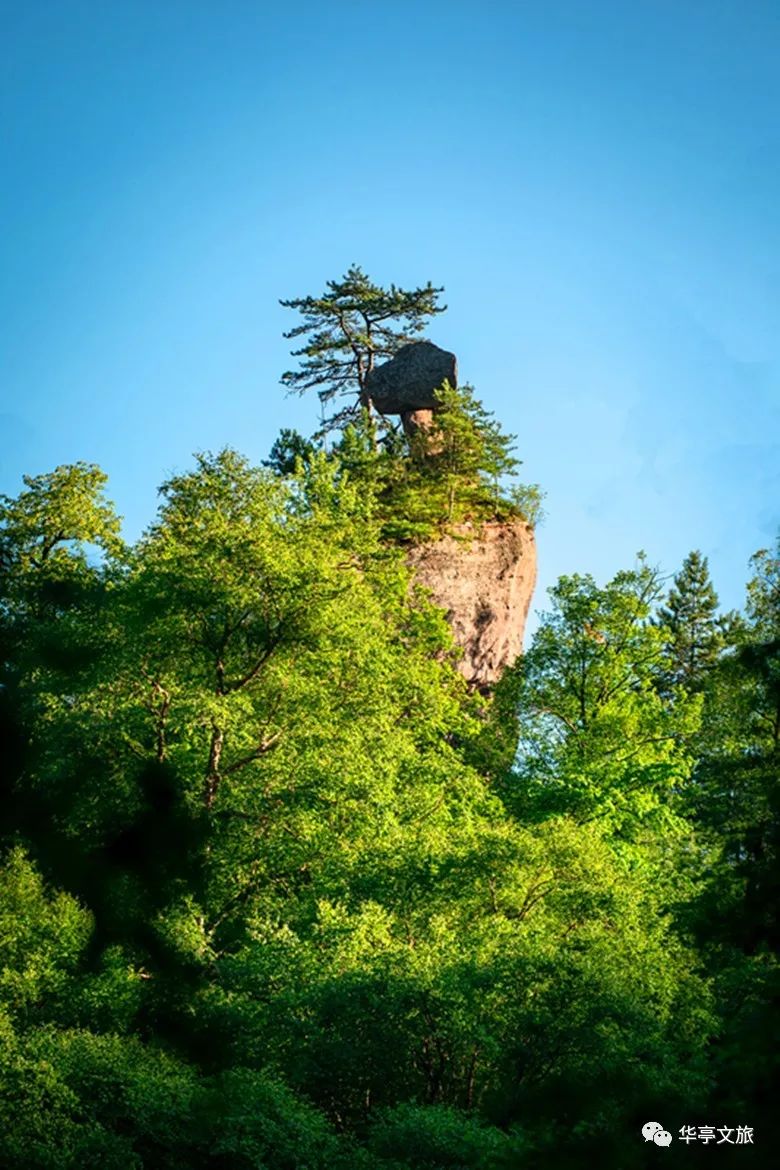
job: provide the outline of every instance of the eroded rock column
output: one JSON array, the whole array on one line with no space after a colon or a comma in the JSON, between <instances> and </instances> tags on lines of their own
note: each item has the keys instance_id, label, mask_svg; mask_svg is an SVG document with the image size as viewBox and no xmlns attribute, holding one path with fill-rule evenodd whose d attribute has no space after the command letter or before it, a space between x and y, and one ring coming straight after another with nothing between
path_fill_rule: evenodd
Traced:
<instances>
[{"instance_id":1,"label":"eroded rock column","mask_svg":"<svg viewBox=\"0 0 780 1170\"><path fill-rule=\"evenodd\" d=\"M433 542L412 548L407 558L418 582L429 590L435 603L445 610L456 642L464 652L459 668L472 687L487 691L496 683L502 671L518 657L522 649L525 626L536 580L536 547L533 530L525 521L518 519L506 522L492 521L481 524L468 523L454 526L451 533Z\"/></svg>"}]
</instances>

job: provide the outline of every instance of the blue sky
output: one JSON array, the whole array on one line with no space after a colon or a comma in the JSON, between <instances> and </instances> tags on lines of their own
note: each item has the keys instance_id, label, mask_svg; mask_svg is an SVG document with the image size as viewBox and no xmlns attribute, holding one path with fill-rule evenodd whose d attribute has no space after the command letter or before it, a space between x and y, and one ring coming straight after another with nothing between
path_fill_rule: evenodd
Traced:
<instances>
[{"instance_id":1,"label":"blue sky","mask_svg":"<svg viewBox=\"0 0 780 1170\"><path fill-rule=\"evenodd\" d=\"M131 539L154 517L157 484L190 464L192 452L230 444L259 461L282 425L314 428L315 403L285 397L277 381L290 362L282 331L294 322L277 298L317 292L356 261L379 283L444 284L449 311L435 321L430 337L458 354L461 373L517 439L525 476L546 489L548 518L540 532L540 591L565 572L591 572L600 580L629 565L640 547L671 573L693 546L706 552L724 605L740 604L749 554L772 541L780 523L780 70L780 7L761 0L515 0L511 2L304 0L288 5L230 0L0 2L0 211L4 228L0 272L0 491L16 495L22 478L81 458L104 466Z\"/></svg>"}]
</instances>

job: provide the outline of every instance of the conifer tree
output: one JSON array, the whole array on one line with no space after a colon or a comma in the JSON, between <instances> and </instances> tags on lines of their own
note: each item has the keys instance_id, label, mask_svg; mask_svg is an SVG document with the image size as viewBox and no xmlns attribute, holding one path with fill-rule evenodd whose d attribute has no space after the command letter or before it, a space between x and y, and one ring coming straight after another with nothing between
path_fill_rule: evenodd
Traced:
<instances>
[{"instance_id":1,"label":"conifer tree","mask_svg":"<svg viewBox=\"0 0 780 1170\"><path fill-rule=\"evenodd\" d=\"M492 509L498 504L500 478L515 474L520 462L512 456L514 435L505 435L491 413L484 408L469 385L455 390L446 381L436 396L440 405L430 429L418 432L418 457L428 469L428 476L439 480L444 489L447 521L455 519L456 502L461 501L465 508L484 509L486 501Z\"/></svg>"},{"instance_id":2,"label":"conifer tree","mask_svg":"<svg viewBox=\"0 0 780 1170\"><path fill-rule=\"evenodd\" d=\"M285 372L280 380L284 386L298 394L315 388L323 406L336 397L355 395L355 401L322 422L324 431L339 426L357 413L361 405L371 410L370 399L366 392L366 380L378 359L390 358L404 345L418 339L429 317L445 311L446 307L437 303L442 290L430 284L408 290L392 285L388 289L374 284L359 266L352 265L341 279L327 282L326 292L317 297L308 296L280 301L281 306L299 311L303 318L301 323L283 335L286 339L305 338L302 348L292 351L292 356L301 358L300 369Z\"/></svg>"},{"instance_id":3,"label":"conifer tree","mask_svg":"<svg viewBox=\"0 0 780 1170\"><path fill-rule=\"evenodd\" d=\"M317 449L317 444L313 441L300 434L297 430L287 427L281 429L269 452L269 458L263 461L263 466L270 468L277 474L282 476L294 474L299 459L305 461L314 455Z\"/></svg>"},{"instance_id":4,"label":"conifer tree","mask_svg":"<svg viewBox=\"0 0 780 1170\"><path fill-rule=\"evenodd\" d=\"M664 607L659 610L659 618L668 631L668 648L672 663L670 681L694 690L700 687L704 673L715 661L724 644L724 640L717 614L719 601L710 577L707 558L694 549L686 558L680 571L675 577Z\"/></svg>"}]
</instances>

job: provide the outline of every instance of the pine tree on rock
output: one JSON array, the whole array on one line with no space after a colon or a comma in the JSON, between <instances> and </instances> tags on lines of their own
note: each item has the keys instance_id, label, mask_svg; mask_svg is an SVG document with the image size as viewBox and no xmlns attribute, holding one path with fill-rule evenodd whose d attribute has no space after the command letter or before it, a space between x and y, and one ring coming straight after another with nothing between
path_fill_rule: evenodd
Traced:
<instances>
[{"instance_id":1,"label":"pine tree on rock","mask_svg":"<svg viewBox=\"0 0 780 1170\"><path fill-rule=\"evenodd\" d=\"M371 403L366 391L366 379L378 360L390 358L403 346L418 339L429 317L445 311L446 307L437 303L443 288L435 288L431 283L408 291L391 284L388 289L374 284L359 266L352 265L340 280L328 281L326 291L318 297L307 296L280 301L281 306L297 310L303 317L302 323L284 334L286 339L305 338L303 345L291 354L302 359L298 370L284 372L281 381L284 386L298 394L315 388L323 407L336 397L356 395L354 401L323 421L323 430L334 429L356 415L361 405L371 410Z\"/></svg>"}]
</instances>

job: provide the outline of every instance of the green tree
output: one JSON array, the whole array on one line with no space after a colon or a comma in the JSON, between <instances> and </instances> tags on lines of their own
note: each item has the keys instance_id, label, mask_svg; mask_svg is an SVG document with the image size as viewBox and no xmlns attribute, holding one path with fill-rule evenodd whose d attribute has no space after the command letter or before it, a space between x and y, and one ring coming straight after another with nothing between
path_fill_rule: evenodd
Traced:
<instances>
[{"instance_id":1,"label":"green tree","mask_svg":"<svg viewBox=\"0 0 780 1170\"><path fill-rule=\"evenodd\" d=\"M105 494L106 475L93 464L60 465L53 473L24 478L25 489L14 499L0 497L0 731L6 749L0 755L0 830L21 826L28 815L39 823L47 818L31 792L22 793L16 785L46 719L41 718L51 690L67 696L83 685L84 673L106 653L101 618L113 581L121 577L123 548L119 535L119 520Z\"/></svg>"},{"instance_id":2,"label":"green tree","mask_svg":"<svg viewBox=\"0 0 780 1170\"><path fill-rule=\"evenodd\" d=\"M704 673L716 661L725 641L721 624L718 619L718 598L710 577L707 559L697 550L693 550L686 558L680 571L675 577L664 606L659 609L659 619L666 628L671 662L669 681L673 684L683 684L688 690L701 688Z\"/></svg>"},{"instance_id":3,"label":"green tree","mask_svg":"<svg viewBox=\"0 0 780 1170\"><path fill-rule=\"evenodd\" d=\"M780 706L780 543L775 549L759 551L752 559L744 618L734 625L731 644L707 672L703 688L704 711L693 783L688 791L689 813L698 833L705 881L686 918L711 978L721 1024L712 1055L713 1106L722 1112L750 1112L756 1126L768 1132L774 1124L774 1107L764 1088L778 1079L777 1036L780 995L780 930Z\"/></svg>"},{"instance_id":4,"label":"green tree","mask_svg":"<svg viewBox=\"0 0 780 1170\"><path fill-rule=\"evenodd\" d=\"M103 495L107 477L97 466L83 463L62 465L49 474L23 477L25 490L15 499L0 495L0 565L7 573L13 565L20 571L41 570L53 561L78 558L82 563L86 560L88 546L92 544L106 553L116 552L119 546L119 522L112 505Z\"/></svg>"},{"instance_id":5,"label":"green tree","mask_svg":"<svg viewBox=\"0 0 780 1170\"><path fill-rule=\"evenodd\" d=\"M435 412L430 430L419 430L413 441L413 448L422 462L427 477L442 484L446 501L446 519L451 522L455 518L456 504L460 501L462 511L472 506L483 512L487 502L492 513L499 509L501 497L500 488L502 478L514 476L520 463L511 455L515 436L505 435L492 414L485 409L469 385L456 389L445 383L437 393L439 409Z\"/></svg>"},{"instance_id":6,"label":"green tree","mask_svg":"<svg viewBox=\"0 0 780 1170\"><path fill-rule=\"evenodd\" d=\"M699 744L698 783L691 793L697 822L713 829L735 874L743 865L767 867L767 877L774 863L777 829L777 774L780 761L780 544L776 550L762 550L751 559L753 574L748 583L745 617L735 626L732 643L708 673L704 694L704 720ZM741 922L747 927L749 919L740 911Z\"/></svg>"},{"instance_id":7,"label":"green tree","mask_svg":"<svg viewBox=\"0 0 780 1170\"><path fill-rule=\"evenodd\" d=\"M163 485L159 516L133 548L101 563L76 543L55 555L63 576L86 584L52 600L38 596L39 570L16 551L37 544L25 528L11 541L4 618L11 630L6 671L22 726L23 758L5 806L4 843L24 843L0 855L0 1160L12 1170L224 1166L365 1170L581 1166L597 1158L622 1170L641 1165L641 1145L615 1138L653 1113L671 1117L678 1098L697 1111L705 1096L713 1023L709 987L672 914L691 893L701 856L679 816L700 696L665 696L655 682L668 666L662 631L650 621L659 579L644 563L600 589L587 578L564 579L526 661L502 684L500 705L470 695L456 670L447 621L414 588L400 551L383 539L381 495L398 467L391 452L371 449L364 420L344 433L344 460L315 451L288 476L253 467L231 449L205 456ZM522 739L518 765L510 769L519 712ZM766 992L753 963L755 1002Z\"/></svg>"},{"instance_id":8,"label":"green tree","mask_svg":"<svg viewBox=\"0 0 780 1170\"><path fill-rule=\"evenodd\" d=\"M294 429L282 428L269 453L269 458L263 461L263 465L269 468L279 475L291 475L295 472L299 460L306 462L316 453L318 446L314 441L306 438Z\"/></svg>"},{"instance_id":9,"label":"green tree","mask_svg":"<svg viewBox=\"0 0 780 1170\"><path fill-rule=\"evenodd\" d=\"M67 624L67 610L87 592L96 588L104 576L103 567L121 555L120 522L104 492L107 477L97 466L82 463L59 466L53 473L24 478L25 489L14 499L0 495L0 648L22 641L33 655L43 653L37 635L45 630L48 644L61 639L62 630L57 631L53 619L58 617Z\"/></svg>"},{"instance_id":10,"label":"green tree","mask_svg":"<svg viewBox=\"0 0 780 1170\"><path fill-rule=\"evenodd\" d=\"M416 339L423 330L427 319L446 310L437 302L442 290L430 284L409 290L392 285L388 289L374 284L359 266L352 265L340 280L328 281L325 292L317 297L308 296L279 301L282 305L301 313L303 322L284 334L287 339L305 338L302 347L293 351L293 356L301 358L300 368L283 374L281 382L289 390L301 393L315 388L323 406L342 396L354 397L354 401L323 422L325 430L341 425L355 414L361 405L371 411L372 405L366 390L366 380L377 360L392 357L400 347Z\"/></svg>"},{"instance_id":11,"label":"green tree","mask_svg":"<svg viewBox=\"0 0 780 1170\"><path fill-rule=\"evenodd\" d=\"M755 637L764 642L776 641L780 636L780 535L773 549L761 549L750 559L754 574L747 585L747 612Z\"/></svg>"},{"instance_id":12,"label":"green tree","mask_svg":"<svg viewBox=\"0 0 780 1170\"><path fill-rule=\"evenodd\" d=\"M671 797L687 780L692 764L688 742L698 727L700 702L678 694L675 702L659 694L658 683L669 667L662 631L652 622L652 609L662 590L659 573L641 559L635 569L621 572L602 589L588 576L563 577L550 591L552 609L543 619L530 648L516 668L521 733L516 798L533 815L567 812L582 822L602 817L626 834L636 832L646 817L655 820L658 833L671 815Z\"/></svg>"}]
</instances>

